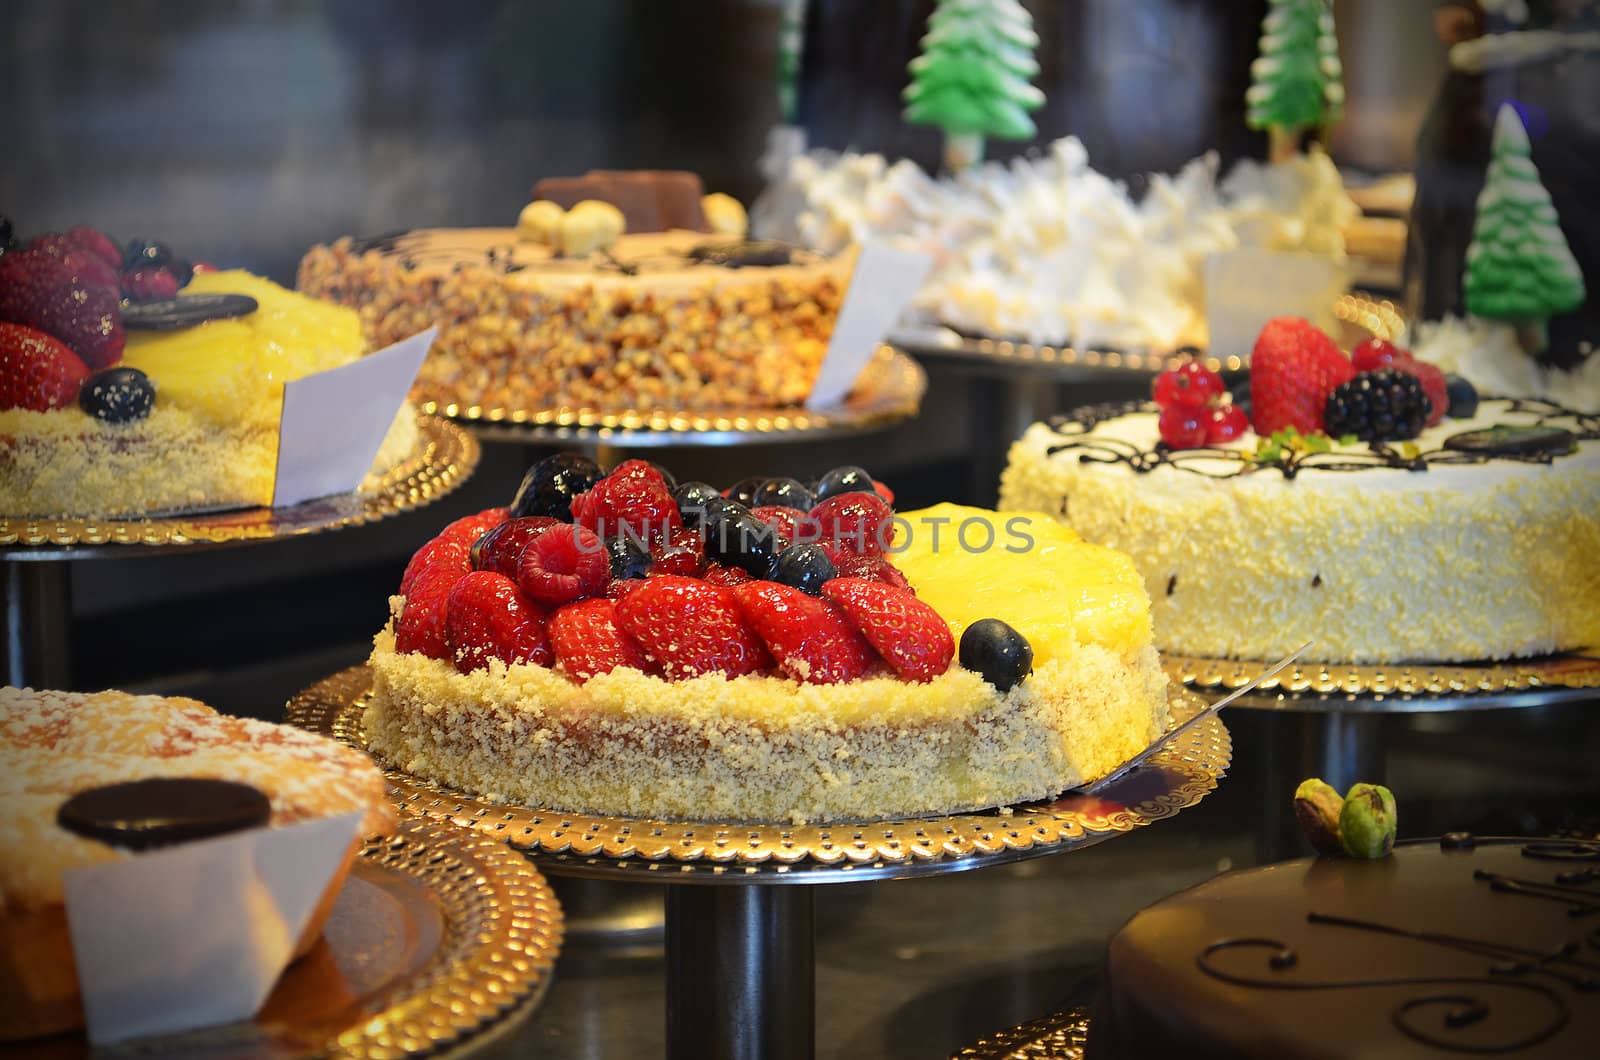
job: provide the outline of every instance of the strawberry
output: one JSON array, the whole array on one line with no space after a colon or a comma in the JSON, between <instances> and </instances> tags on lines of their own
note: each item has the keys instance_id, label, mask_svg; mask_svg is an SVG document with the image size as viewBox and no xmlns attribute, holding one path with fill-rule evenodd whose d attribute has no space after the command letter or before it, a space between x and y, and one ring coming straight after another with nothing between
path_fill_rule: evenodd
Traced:
<instances>
[{"instance_id":1,"label":"strawberry","mask_svg":"<svg viewBox=\"0 0 1600 1060\"><path fill-rule=\"evenodd\" d=\"M1282 317L1271 319L1262 329L1251 354L1251 392L1254 430L1264 437L1290 426L1304 434L1323 430L1325 402L1334 388L1354 378L1354 367L1326 334L1302 318Z\"/></svg>"},{"instance_id":2,"label":"strawberry","mask_svg":"<svg viewBox=\"0 0 1600 1060\"><path fill-rule=\"evenodd\" d=\"M730 587L753 581L753 576L742 568L712 563L707 565L702 577L707 582L718 586Z\"/></svg>"},{"instance_id":3,"label":"strawberry","mask_svg":"<svg viewBox=\"0 0 1600 1060\"><path fill-rule=\"evenodd\" d=\"M784 674L804 683L830 684L856 680L875 670L879 660L871 645L836 605L786 585L768 581L753 581L736 587L731 591L745 619L769 649Z\"/></svg>"},{"instance_id":4,"label":"strawberry","mask_svg":"<svg viewBox=\"0 0 1600 1060\"><path fill-rule=\"evenodd\" d=\"M121 250L114 241L101 232L89 226L79 225L69 229L63 234L75 244L81 248L92 253L114 271L122 268L124 257Z\"/></svg>"},{"instance_id":5,"label":"strawberry","mask_svg":"<svg viewBox=\"0 0 1600 1060\"><path fill-rule=\"evenodd\" d=\"M472 569L491 571L515 579L520 559L527 545L540 534L554 527L566 525L554 518L543 515L517 518L511 518L488 530L471 544L469 556Z\"/></svg>"},{"instance_id":6,"label":"strawberry","mask_svg":"<svg viewBox=\"0 0 1600 1060\"><path fill-rule=\"evenodd\" d=\"M844 577L868 579L905 590L915 595L915 591L903 574L884 556L862 556L842 550L835 562L836 577Z\"/></svg>"},{"instance_id":7,"label":"strawberry","mask_svg":"<svg viewBox=\"0 0 1600 1060\"><path fill-rule=\"evenodd\" d=\"M162 267L141 266L123 273L120 280L121 295L135 301L156 301L175 297L179 289L178 279L169 269Z\"/></svg>"},{"instance_id":8,"label":"strawberry","mask_svg":"<svg viewBox=\"0 0 1600 1060\"><path fill-rule=\"evenodd\" d=\"M659 574L670 574L686 576L697 576L701 571L704 560L702 535L698 530L682 527L670 532L665 539L657 542L651 547L652 572Z\"/></svg>"},{"instance_id":9,"label":"strawberry","mask_svg":"<svg viewBox=\"0 0 1600 1060\"><path fill-rule=\"evenodd\" d=\"M616 608L617 625L642 648L647 658L668 678L688 678L716 671L735 676L762 671L771 662L763 643L745 623L730 589L694 579L668 575L649 578L619 601Z\"/></svg>"},{"instance_id":10,"label":"strawberry","mask_svg":"<svg viewBox=\"0 0 1600 1060\"><path fill-rule=\"evenodd\" d=\"M547 529L532 539L522 553L517 565L516 583L531 599L544 606L553 608L572 601L602 594L611 579L610 557L599 538L584 527L564 524L558 528Z\"/></svg>"},{"instance_id":11,"label":"strawberry","mask_svg":"<svg viewBox=\"0 0 1600 1060\"><path fill-rule=\"evenodd\" d=\"M460 577L449 592L445 625L446 642L455 668L463 673L486 668L492 658L509 665L521 662L548 667L553 660L545 629L544 612L527 598L512 580L502 575L486 571L474 571Z\"/></svg>"},{"instance_id":12,"label":"strawberry","mask_svg":"<svg viewBox=\"0 0 1600 1060\"><path fill-rule=\"evenodd\" d=\"M888 505L892 507L895 502L895 494L889 487L881 482L874 480L873 485L874 492Z\"/></svg>"},{"instance_id":13,"label":"strawberry","mask_svg":"<svg viewBox=\"0 0 1600 1060\"><path fill-rule=\"evenodd\" d=\"M446 638L446 618L450 593L456 583L467 574L447 564L439 564L424 568L410 584L404 608L396 625L396 651L402 654L417 653L436 659L449 659L451 655Z\"/></svg>"},{"instance_id":14,"label":"strawberry","mask_svg":"<svg viewBox=\"0 0 1600 1060\"><path fill-rule=\"evenodd\" d=\"M65 408L77 402L81 386L91 373L78 355L50 335L18 324L0 323L0 409L22 408L37 411Z\"/></svg>"},{"instance_id":15,"label":"strawberry","mask_svg":"<svg viewBox=\"0 0 1600 1060\"><path fill-rule=\"evenodd\" d=\"M604 539L629 534L647 546L664 539L683 525L676 501L672 497L658 471L644 461L627 461L591 489L572 498L571 509L575 522Z\"/></svg>"},{"instance_id":16,"label":"strawberry","mask_svg":"<svg viewBox=\"0 0 1600 1060\"><path fill-rule=\"evenodd\" d=\"M805 526L809 514L793 507L766 505L750 509L750 513L759 520L773 528L777 541L777 547L780 551L796 541L798 535L808 534L807 541L815 540L817 536L817 528L814 522L809 528Z\"/></svg>"},{"instance_id":17,"label":"strawberry","mask_svg":"<svg viewBox=\"0 0 1600 1060\"><path fill-rule=\"evenodd\" d=\"M119 287L118 271L92 250L83 246L67 234L51 233L37 238L30 243L28 249L44 251L63 263L74 276L87 283L114 291Z\"/></svg>"},{"instance_id":18,"label":"strawberry","mask_svg":"<svg viewBox=\"0 0 1600 1060\"><path fill-rule=\"evenodd\" d=\"M470 570L468 546L458 539L440 536L429 540L409 560L402 577L399 590L400 595L410 595L410 590L420 576L429 570L442 567L455 571L458 575L466 573Z\"/></svg>"},{"instance_id":19,"label":"strawberry","mask_svg":"<svg viewBox=\"0 0 1600 1060\"><path fill-rule=\"evenodd\" d=\"M903 679L920 682L929 681L948 670L955 653L955 643L949 627L933 608L906 590L859 578L835 578L823 584L822 595L839 606L878 652Z\"/></svg>"},{"instance_id":20,"label":"strawberry","mask_svg":"<svg viewBox=\"0 0 1600 1060\"><path fill-rule=\"evenodd\" d=\"M505 522L509 517L509 510L505 508L489 508L472 515L458 518L447 525L437 537L456 539L469 548L482 535Z\"/></svg>"},{"instance_id":21,"label":"strawberry","mask_svg":"<svg viewBox=\"0 0 1600 1060\"><path fill-rule=\"evenodd\" d=\"M125 338L115 291L78 279L64 263L44 250L23 250L0 255L0 320L22 324L55 337L78 354L91 369L98 370L113 365L121 359Z\"/></svg>"},{"instance_id":22,"label":"strawberry","mask_svg":"<svg viewBox=\"0 0 1600 1060\"><path fill-rule=\"evenodd\" d=\"M632 578L628 579L614 579L607 586L604 594L605 598L614 602L619 602L635 589L644 584L644 578Z\"/></svg>"},{"instance_id":23,"label":"strawberry","mask_svg":"<svg viewBox=\"0 0 1600 1060\"><path fill-rule=\"evenodd\" d=\"M1445 374L1433 364L1416 360L1409 357L1395 358L1388 367L1414 375L1421 383L1431 405L1430 412L1425 426L1433 426L1442 421L1449 406L1448 390Z\"/></svg>"},{"instance_id":24,"label":"strawberry","mask_svg":"<svg viewBox=\"0 0 1600 1060\"><path fill-rule=\"evenodd\" d=\"M880 497L873 493L851 492L830 498L816 505L809 514L820 532L819 544L831 543L861 555L878 555L894 543L893 509Z\"/></svg>"},{"instance_id":25,"label":"strawberry","mask_svg":"<svg viewBox=\"0 0 1600 1060\"><path fill-rule=\"evenodd\" d=\"M646 670L647 662L639 646L618 628L615 602L602 598L579 601L562 607L550 617L547 630L555 658L567 674L580 682L620 667Z\"/></svg>"}]
</instances>

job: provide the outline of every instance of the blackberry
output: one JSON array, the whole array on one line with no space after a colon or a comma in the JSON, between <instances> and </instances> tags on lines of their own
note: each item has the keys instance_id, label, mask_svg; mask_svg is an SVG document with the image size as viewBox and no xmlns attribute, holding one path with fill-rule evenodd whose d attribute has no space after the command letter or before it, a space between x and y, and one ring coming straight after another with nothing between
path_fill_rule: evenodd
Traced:
<instances>
[{"instance_id":1,"label":"blackberry","mask_svg":"<svg viewBox=\"0 0 1600 1060\"><path fill-rule=\"evenodd\" d=\"M1325 405L1325 431L1334 438L1349 435L1371 442L1414 438L1420 434L1431 412L1431 403L1420 380L1416 376L1390 368L1358 373L1352 380L1334 388Z\"/></svg>"}]
</instances>

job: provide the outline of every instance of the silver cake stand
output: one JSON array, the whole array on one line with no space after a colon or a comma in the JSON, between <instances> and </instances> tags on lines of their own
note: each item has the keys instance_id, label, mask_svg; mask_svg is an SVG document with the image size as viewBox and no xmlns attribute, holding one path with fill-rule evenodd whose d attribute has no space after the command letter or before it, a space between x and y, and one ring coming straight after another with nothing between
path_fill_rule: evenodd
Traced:
<instances>
[{"instance_id":1,"label":"silver cake stand","mask_svg":"<svg viewBox=\"0 0 1600 1060\"><path fill-rule=\"evenodd\" d=\"M1057 800L998 811L915 819L804 826L644 820L567 813L481 801L399 771L386 770L391 796L407 813L442 819L502 838L551 875L666 885L667 1040L669 1056L793 1060L814 1054L813 885L945 875L1080 850L1174 815L1212 792L1230 762L1231 740L1215 716L1177 737L1148 763L1092 797L1068 792ZM290 700L286 720L366 750L361 718L372 681L367 667L354 667L315 684ZM1174 692L1174 725L1204 706L1197 696Z\"/></svg>"}]
</instances>

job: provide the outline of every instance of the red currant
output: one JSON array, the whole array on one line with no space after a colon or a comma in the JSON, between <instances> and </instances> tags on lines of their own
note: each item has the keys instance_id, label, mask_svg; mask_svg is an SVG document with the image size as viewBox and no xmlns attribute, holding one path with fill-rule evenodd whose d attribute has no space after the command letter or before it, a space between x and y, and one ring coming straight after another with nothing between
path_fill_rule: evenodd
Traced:
<instances>
[{"instance_id":1,"label":"red currant","mask_svg":"<svg viewBox=\"0 0 1600 1060\"><path fill-rule=\"evenodd\" d=\"M1152 390L1154 400L1161 408L1180 407L1196 409L1202 408L1222 394L1225 388L1219 375L1195 361L1188 361L1175 368L1162 373L1155 380Z\"/></svg>"},{"instance_id":2,"label":"red currant","mask_svg":"<svg viewBox=\"0 0 1600 1060\"><path fill-rule=\"evenodd\" d=\"M1161 439L1169 446L1176 449L1195 448L1206 444L1209 415L1206 410L1173 406L1162 409L1157 423Z\"/></svg>"},{"instance_id":3,"label":"red currant","mask_svg":"<svg viewBox=\"0 0 1600 1060\"><path fill-rule=\"evenodd\" d=\"M1229 442L1238 438L1249 428L1249 421L1242 408L1232 403L1217 405L1211 411L1211 416L1206 428L1206 444L1213 445Z\"/></svg>"},{"instance_id":4,"label":"red currant","mask_svg":"<svg viewBox=\"0 0 1600 1060\"><path fill-rule=\"evenodd\" d=\"M1374 338L1363 341L1352 350L1351 358L1354 369L1357 373L1376 370L1387 366L1396 361L1407 361L1411 359L1410 352L1391 343L1386 340Z\"/></svg>"}]
</instances>

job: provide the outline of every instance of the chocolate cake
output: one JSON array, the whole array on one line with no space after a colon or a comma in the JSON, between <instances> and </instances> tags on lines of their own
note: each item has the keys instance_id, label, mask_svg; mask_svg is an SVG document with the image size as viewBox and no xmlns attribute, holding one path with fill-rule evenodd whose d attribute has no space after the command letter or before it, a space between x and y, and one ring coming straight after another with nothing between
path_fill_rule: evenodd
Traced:
<instances>
[{"instance_id":1,"label":"chocolate cake","mask_svg":"<svg viewBox=\"0 0 1600 1060\"><path fill-rule=\"evenodd\" d=\"M1091 1022L1088 1055L1095 1060L1143 1057L1384 1057L1470 1054L1538 1058L1592 1056L1600 1029L1600 842L1478 837L1456 832L1437 839L1406 842L1381 859L1311 858L1226 874L1155 904L1137 915L1110 941L1103 998Z\"/></svg>"}]
</instances>

